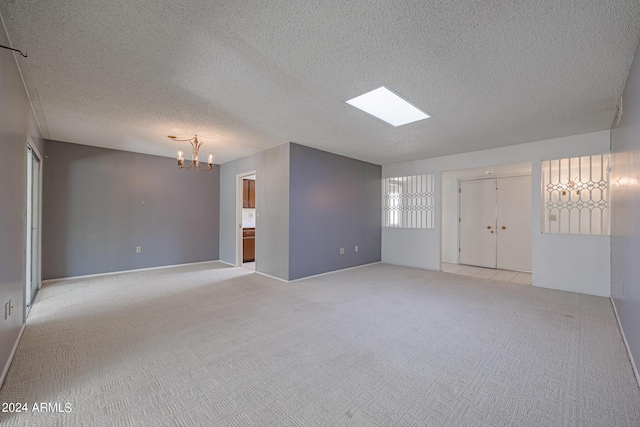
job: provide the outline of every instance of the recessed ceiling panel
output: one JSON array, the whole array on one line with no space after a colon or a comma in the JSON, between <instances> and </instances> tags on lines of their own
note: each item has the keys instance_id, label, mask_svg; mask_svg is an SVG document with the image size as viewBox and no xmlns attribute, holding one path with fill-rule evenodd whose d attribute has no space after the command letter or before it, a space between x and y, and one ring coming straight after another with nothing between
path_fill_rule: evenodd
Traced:
<instances>
[{"instance_id":1,"label":"recessed ceiling panel","mask_svg":"<svg viewBox=\"0 0 640 427\"><path fill-rule=\"evenodd\" d=\"M345 102L371 115L396 127L406 124L429 118L430 116L397 94L385 87L382 86Z\"/></svg>"}]
</instances>

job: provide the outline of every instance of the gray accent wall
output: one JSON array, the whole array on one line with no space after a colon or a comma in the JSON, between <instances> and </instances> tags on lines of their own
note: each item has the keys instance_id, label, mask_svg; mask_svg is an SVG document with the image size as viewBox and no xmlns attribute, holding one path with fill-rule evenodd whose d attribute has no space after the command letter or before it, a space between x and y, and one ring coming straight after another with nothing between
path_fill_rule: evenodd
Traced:
<instances>
[{"instance_id":1,"label":"gray accent wall","mask_svg":"<svg viewBox=\"0 0 640 427\"><path fill-rule=\"evenodd\" d=\"M214 260L219 259L219 199L220 167L215 164L212 172L179 171L175 159L47 140L45 144L45 166L44 171L42 260L43 280ZM140 253L135 253L138 246L142 249Z\"/></svg>"},{"instance_id":2,"label":"gray accent wall","mask_svg":"<svg viewBox=\"0 0 640 427\"><path fill-rule=\"evenodd\" d=\"M640 263L638 259L640 252L640 58L639 49L632 64L623 93L623 113L619 126L614 125L611 132L611 147L612 151L610 180L612 184L611 199L611 273L612 295L627 342L636 364L640 363Z\"/></svg>"},{"instance_id":3,"label":"gray accent wall","mask_svg":"<svg viewBox=\"0 0 640 427\"><path fill-rule=\"evenodd\" d=\"M43 153L43 142L22 81L13 52L0 48L0 147L2 151L0 158L0 302L2 309L0 320L0 375L8 367L9 357L18 337L24 321L25 287L25 262L26 238L25 219L26 209L27 139L30 139L37 150ZM13 313L6 321L4 317L4 304L12 299ZM0 23L0 44L9 45L4 27Z\"/></svg>"},{"instance_id":4,"label":"gray accent wall","mask_svg":"<svg viewBox=\"0 0 640 427\"><path fill-rule=\"evenodd\" d=\"M256 236L255 240L256 270L261 273L287 280L289 276L289 144L284 144L247 157L221 165L220 180L220 259L231 264L236 264L236 234L239 223L236 214L236 187L237 175L251 171L256 171Z\"/></svg>"},{"instance_id":5,"label":"gray accent wall","mask_svg":"<svg viewBox=\"0 0 640 427\"><path fill-rule=\"evenodd\" d=\"M289 248L289 279L292 280L308 276L380 261L381 257L381 166L292 143L290 147ZM345 253L340 255L340 248L345 248ZM357 244L359 252L354 252Z\"/></svg>"}]
</instances>

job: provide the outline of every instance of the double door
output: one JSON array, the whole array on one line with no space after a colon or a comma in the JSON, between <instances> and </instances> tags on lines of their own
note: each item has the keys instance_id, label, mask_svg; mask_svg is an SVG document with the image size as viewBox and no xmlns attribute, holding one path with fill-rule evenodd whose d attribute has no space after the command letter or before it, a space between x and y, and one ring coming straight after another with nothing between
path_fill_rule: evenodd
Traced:
<instances>
[{"instance_id":1,"label":"double door","mask_svg":"<svg viewBox=\"0 0 640 427\"><path fill-rule=\"evenodd\" d=\"M460 215L459 220L459 263L467 265L521 271L531 271L531 176L519 176L521 177L498 178L464 181L459 182Z\"/></svg>"}]
</instances>

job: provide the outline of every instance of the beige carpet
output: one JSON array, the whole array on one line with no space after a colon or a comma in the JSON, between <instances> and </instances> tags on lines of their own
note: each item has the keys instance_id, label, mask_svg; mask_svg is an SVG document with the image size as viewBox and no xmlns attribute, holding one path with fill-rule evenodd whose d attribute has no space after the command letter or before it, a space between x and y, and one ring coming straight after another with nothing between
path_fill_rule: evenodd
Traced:
<instances>
[{"instance_id":1,"label":"beige carpet","mask_svg":"<svg viewBox=\"0 0 640 427\"><path fill-rule=\"evenodd\" d=\"M0 413L2 426L97 426L282 425L305 426L640 426L640 394L608 299L514 284L379 264L287 284L239 269L215 263L54 283L42 289L31 312L26 329L0 395L1 402L70 403L71 413Z\"/></svg>"}]
</instances>

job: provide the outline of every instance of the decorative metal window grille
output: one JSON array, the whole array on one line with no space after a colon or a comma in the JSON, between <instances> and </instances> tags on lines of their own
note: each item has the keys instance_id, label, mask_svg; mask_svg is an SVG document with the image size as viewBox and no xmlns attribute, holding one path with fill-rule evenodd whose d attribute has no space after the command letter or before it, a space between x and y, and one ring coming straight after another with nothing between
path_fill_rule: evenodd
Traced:
<instances>
[{"instance_id":1,"label":"decorative metal window grille","mask_svg":"<svg viewBox=\"0 0 640 427\"><path fill-rule=\"evenodd\" d=\"M609 235L609 154L569 158L545 161L542 162L543 217L542 226L543 233Z\"/></svg>"},{"instance_id":2,"label":"decorative metal window grille","mask_svg":"<svg viewBox=\"0 0 640 427\"><path fill-rule=\"evenodd\" d=\"M434 174L389 178L383 179L383 226L399 228L434 228L435 204L435 181Z\"/></svg>"}]
</instances>

